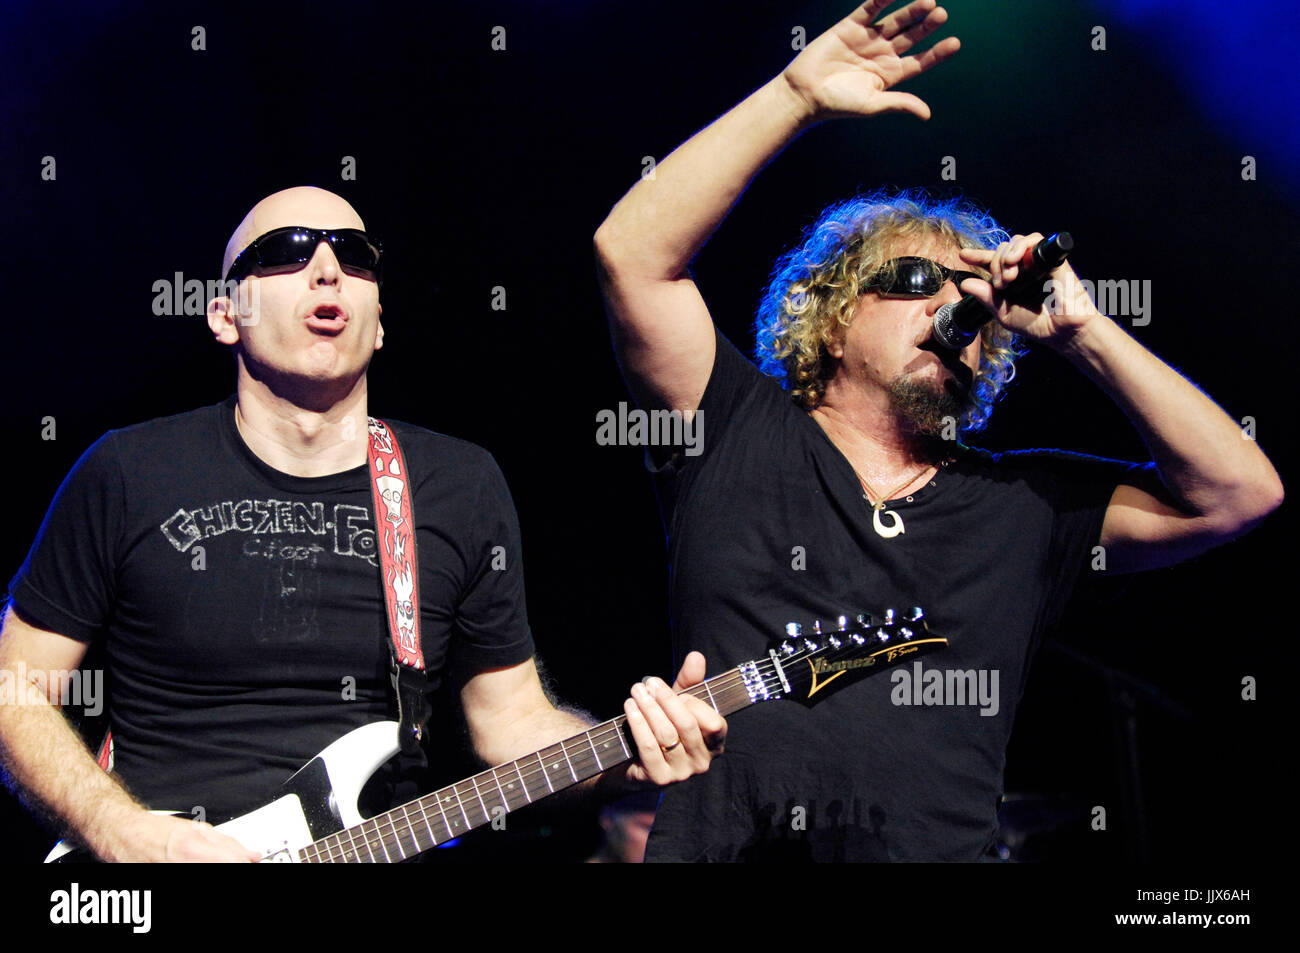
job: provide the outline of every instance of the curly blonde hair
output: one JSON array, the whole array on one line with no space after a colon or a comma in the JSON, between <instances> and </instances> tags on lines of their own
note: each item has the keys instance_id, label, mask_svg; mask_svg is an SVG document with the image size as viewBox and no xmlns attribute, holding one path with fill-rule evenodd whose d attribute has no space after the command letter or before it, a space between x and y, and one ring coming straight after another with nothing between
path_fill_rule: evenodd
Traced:
<instances>
[{"instance_id":1,"label":"curly blonde hair","mask_svg":"<svg viewBox=\"0 0 1300 953\"><path fill-rule=\"evenodd\" d=\"M937 199L920 189L895 192L881 190L832 205L805 231L801 243L778 258L755 320L757 362L761 370L779 381L797 403L809 411L820 404L836 365L828 350L839 330L850 325L860 295L897 247L916 246L919 240L944 240L963 248L993 248L1011 237L987 212L960 198ZM1015 360L1025 353L1017 336L993 321L983 327L981 357L959 429L973 433L985 427L993 406L1015 375ZM966 269L988 275L986 271L967 264Z\"/></svg>"}]
</instances>

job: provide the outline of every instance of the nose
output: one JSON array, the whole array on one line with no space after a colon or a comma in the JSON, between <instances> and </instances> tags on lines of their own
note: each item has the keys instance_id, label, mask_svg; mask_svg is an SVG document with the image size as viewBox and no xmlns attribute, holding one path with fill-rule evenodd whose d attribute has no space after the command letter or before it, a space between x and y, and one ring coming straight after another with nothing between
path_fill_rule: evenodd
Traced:
<instances>
[{"instance_id":1,"label":"nose","mask_svg":"<svg viewBox=\"0 0 1300 953\"><path fill-rule=\"evenodd\" d=\"M308 267L308 273L309 283L314 287L336 285L341 281L342 269L328 242L322 240L317 247Z\"/></svg>"},{"instance_id":2,"label":"nose","mask_svg":"<svg viewBox=\"0 0 1300 953\"><path fill-rule=\"evenodd\" d=\"M939 308L946 304L953 303L960 301L963 295L957 285L956 277L946 280L938 292L927 300L927 313L932 317Z\"/></svg>"}]
</instances>

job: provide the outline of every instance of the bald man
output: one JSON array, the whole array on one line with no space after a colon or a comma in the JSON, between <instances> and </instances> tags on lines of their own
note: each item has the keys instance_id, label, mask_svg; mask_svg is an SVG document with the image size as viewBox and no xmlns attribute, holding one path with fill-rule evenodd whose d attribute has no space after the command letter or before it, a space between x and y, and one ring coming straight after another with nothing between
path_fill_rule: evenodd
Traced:
<instances>
[{"instance_id":1,"label":"bald man","mask_svg":"<svg viewBox=\"0 0 1300 953\"><path fill-rule=\"evenodd\" d=\"M234 817L266 803L286 778L331 742L362 725L392 717L387 622L379 578L367 461L367 367L384 338L379 299L381 251L350 204L324 189L296 188L272 194L250 210L229 241L222 266L229 295L209 301L206 318L214 336L236 355L236 393L222 404L108 433L88 450L60 488L26 562L12 581L0 642L0 669L20 688L14 705L0 705L0 756L27 797L104 860L256 861L261 855L193 817ZM487 451L463 441L390 420L406 459L416 516L423 656L435 684L453 656L464 673L460 696L475 752L489 764L507 762L581 731L588 723L553 706L540 685L526 616L517 518L502 475ZM726 723L708 706L654 679L635 687L624 708L636 743L636 762L606 773L602 786L614 792L677 781L706 769L724 739ZM96 640L106 642L114 745L114 774L103 771L59 711L61 681L44 675L75 670ZM701 681L704 660L696 654L682 669L676 688ZM181 817L151 814L147 808L189 811Z\"/></svg>"}]
</instances>

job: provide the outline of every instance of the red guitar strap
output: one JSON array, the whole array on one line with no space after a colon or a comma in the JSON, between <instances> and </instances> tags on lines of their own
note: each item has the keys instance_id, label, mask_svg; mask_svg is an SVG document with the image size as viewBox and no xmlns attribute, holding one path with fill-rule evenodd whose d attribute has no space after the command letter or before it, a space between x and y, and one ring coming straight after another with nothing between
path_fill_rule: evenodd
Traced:
<instances>
[{"instance_id":1,"label":"red guitar strap","mask_svg":"<svg viewBox=\"0 0 1300 953\"><path fill-rule=\"evenodd\" d=\"M417 749L429 714L426 692L427 676L421 646L418 595L418 561L410 482L405 460L394 434L383 421L370 417L368 421L369 436L368 455L376 536L380 558L381 579L389 627L391 673L397 697L401 727L399 736L403 751L410 753Z\"/></svg>"}]
</instances>

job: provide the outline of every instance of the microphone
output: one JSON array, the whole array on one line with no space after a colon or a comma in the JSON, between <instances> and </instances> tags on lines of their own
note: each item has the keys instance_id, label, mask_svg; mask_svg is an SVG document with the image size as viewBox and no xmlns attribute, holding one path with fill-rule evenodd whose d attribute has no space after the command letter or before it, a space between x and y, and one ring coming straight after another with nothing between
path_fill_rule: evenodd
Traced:
<instances>
[{"instance_id":1,"label":"microphone","mask_svg":"<svg viewBox=\"0 0 1300 953\"><path fill-rule=\"evenodd\" d=\"M935 314L933 339L945 348L959 351L968 346L992 317L981 301L972 295L964 294L960 301L941 306ZM1038 284L1044 276L1063 263L1075 245L1069 232L1059 232L1041 241L1033 249L1033 260L1002 292L1004 297L1031 297L1035 293L1042 294Z\"/></svg>"}]
</instances>

